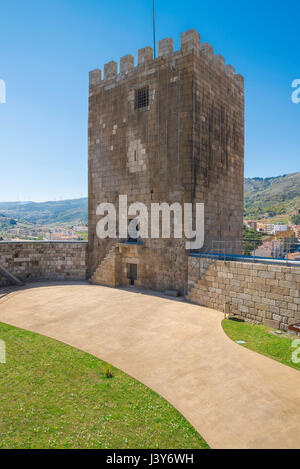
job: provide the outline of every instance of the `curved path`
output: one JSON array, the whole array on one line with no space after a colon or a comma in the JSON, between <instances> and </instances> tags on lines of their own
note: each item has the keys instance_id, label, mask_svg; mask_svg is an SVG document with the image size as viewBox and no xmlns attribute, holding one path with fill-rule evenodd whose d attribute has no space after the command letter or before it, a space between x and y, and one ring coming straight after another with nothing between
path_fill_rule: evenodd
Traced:
<instances>
[{"instance_id":1,"label":"curved path","mask_svg":"<svg viewBox=\"0 0 300 469\"><path fill-rule=\"evenodd\" d=\"M97 356L128 373L162 395L186 417L213 448L300 448L300 373L294 370L239 346L231 341L224 333L221 326L222 314L216 311L150 294L78 283L74 284L41 284L32 286L11 294L0 300L0 321L42 334L59 340Z\"/></svg>"}]
</instances>

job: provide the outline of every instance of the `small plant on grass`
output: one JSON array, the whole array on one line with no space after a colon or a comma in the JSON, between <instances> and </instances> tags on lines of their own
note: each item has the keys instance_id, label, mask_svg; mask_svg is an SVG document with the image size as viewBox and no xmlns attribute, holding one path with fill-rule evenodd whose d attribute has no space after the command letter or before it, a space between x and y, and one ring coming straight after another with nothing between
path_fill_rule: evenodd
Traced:
<instances>
[{"instance_id":1,"label":"small plant on grass","mask_svg":"<svg viewBox=\"0 0 300 469\"><path fill-rule=\"evenodd\" d=\"M105 370L104 371L104 375L106 379L112 379L114 376L112 370L110 366L106 366Z\"/></svg>"}]
</instances>

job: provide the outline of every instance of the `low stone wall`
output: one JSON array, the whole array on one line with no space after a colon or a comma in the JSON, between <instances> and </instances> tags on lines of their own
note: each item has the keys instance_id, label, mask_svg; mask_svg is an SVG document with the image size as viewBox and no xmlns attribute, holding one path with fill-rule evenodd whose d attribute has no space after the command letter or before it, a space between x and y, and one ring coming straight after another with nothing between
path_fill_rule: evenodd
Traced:
<instances>
[{"instance_id":1,"label":"low stone wall","mask_svg":"<svg viewBox=\"0 0 300 469\"><path fill-rule=\"evenodd\" d=\"M87 243L81 242L0 242L0 265L5 269L21 280L27 282L41 280L82 280L86 279L87 273L86 252L87 254ZM6 285L9 283L0 273L0 285Z\"/></svg>"},{"instance_id":2,"label":"low stone wall","mask_svg":"<svg viewBox=\"0 0 300 469\"><path fill-rule=\"evenodd\" d=\"M194 257L189 257L189 290L188 299L197 304L224 311L224 305L229 302L229 311L255 323L262 323L271 327L287 330L289 325L300 322L300 266L292 266L230 261L225 261Z\"/></svg>"}]
</instances>

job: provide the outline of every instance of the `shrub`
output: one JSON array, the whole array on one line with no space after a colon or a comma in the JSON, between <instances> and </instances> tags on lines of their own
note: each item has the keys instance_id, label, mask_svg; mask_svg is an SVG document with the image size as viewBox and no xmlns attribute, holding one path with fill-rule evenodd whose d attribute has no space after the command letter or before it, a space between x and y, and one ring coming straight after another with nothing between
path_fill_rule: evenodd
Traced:
<instances>
[{"instance_id":1,"label":"shrub","mask_svg":"<svg viewBox=\"0 0 300 469\"><path fill-rule=\"evenodd\" d=\"M106 379L112 379L114 376L112 370L110 366L107 366L104 371L104 375Z\"/></svg>"}]
</instances>

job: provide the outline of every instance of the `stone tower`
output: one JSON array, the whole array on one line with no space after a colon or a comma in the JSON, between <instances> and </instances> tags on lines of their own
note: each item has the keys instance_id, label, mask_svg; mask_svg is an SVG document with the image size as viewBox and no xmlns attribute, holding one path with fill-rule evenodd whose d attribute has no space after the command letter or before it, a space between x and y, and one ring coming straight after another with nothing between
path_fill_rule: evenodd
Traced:
<instances>
[{"instance_id":1,"label":"stone tower","mask_svg":"<svg viewBox=\"0 0 300 469\"><path fill-rule=\"evenodd\" d=\"M134 66L134 58L131 54L121 58L119 72L117 63L112 61L104 66L104 77L99 69L90 72L89 129L89 273L94 282L112 286L133 284L150 289L161 290L172 289L185 293L187 289L187 262L189 253L185 247L186 239L146 239L136 244L114 239L99 240L96 234L96 225L99 219L96 213L97 206L104 201L118 205L119 195L128 195L128 203L143 202L150 210L150 203L205 203L205 250L213 251L215 246L225 245L230 252L240 253L241 248L243 217L244 161L244 80L231 65L226 65L222 55L214 55L213 48L207 43L200 45L200 36L194 29L181 34L181 49L174 52L172 38L160 40L158 57L154 61L152 47L147 47L138 51L138 65Z\"/></svg>"}]
</instances>

